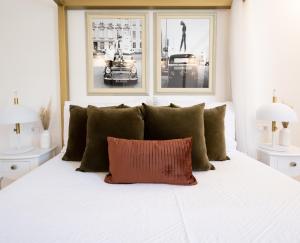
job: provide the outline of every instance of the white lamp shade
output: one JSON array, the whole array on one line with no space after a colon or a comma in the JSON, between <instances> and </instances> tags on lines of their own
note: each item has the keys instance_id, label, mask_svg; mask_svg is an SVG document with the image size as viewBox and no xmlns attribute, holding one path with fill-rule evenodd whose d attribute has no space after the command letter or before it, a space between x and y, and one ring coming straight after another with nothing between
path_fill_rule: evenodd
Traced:
<instances>
[{"instance_id":1,"label":"white lamp shade","mask_svg":"<svg viewBox=\"0 0 300 243\"><path fill-rule=\"evenodd\" d=\"M273 103L265 105L264 105L259 108L256 113L256 116L257 120L271 121L282 122L294 122L298 121L297 115L294 110L287 105L280 103Z\"/></svg>"},{"instance_id":2,"label":"white lamp shade","mask_svg":"<svg viewBox=\"0 0 300 243\"><path fill-rule=\"evenodd\" d=\"M34 111L29 108L26 107L21 105L10 105L6 107L0 109L0 124L7 124L24 123L28 123L37 121L39 118L37 112Z\"/></svg>"}]
</instances>

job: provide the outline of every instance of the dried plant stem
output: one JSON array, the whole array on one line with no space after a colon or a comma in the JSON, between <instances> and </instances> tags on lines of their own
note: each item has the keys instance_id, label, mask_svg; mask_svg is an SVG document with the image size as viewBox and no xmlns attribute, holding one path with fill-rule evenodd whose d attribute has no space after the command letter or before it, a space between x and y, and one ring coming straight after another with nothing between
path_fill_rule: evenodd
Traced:
<instances>
[{"instance_id":1,"label":"dried plant stem","mask_svg":"<svg viewBox=\"0 0 300 243\"><path fill-rule=\"evenodd\" d=\"M51 116L51 99L50 99L48 104L47 107L41 107L39 115L40 115L41 122L44 130L48 130L49 128Z\"/></svg>"},{"instance_id":2,"label":"dried plant stem","mask_svg":"<svg viewBox=\"0 0 300 243\"><path fill-rule=\"evenodd\" d=\"M282 124L284 128L288 128L289 122L282 122Z\"/></svg>"}]
</instances>

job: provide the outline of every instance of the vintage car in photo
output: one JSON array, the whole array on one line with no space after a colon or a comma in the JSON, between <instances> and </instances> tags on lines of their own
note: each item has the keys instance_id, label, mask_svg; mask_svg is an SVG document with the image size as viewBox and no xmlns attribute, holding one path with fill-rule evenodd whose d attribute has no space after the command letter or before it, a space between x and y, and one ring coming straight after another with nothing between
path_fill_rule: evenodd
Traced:
<instances>
[{"instance_id":1,"label":"vintage car in photo","mask_svg":"<svg viewBox=\"0 0 300 243\"><path fill-rule=\"evenodd\" d=\"M119 86L126 85L133 85L137 84L138 80L137 70L133 56L131 54L127 54L123 53L122 55L118 53L116 53L113 61L106 61L106 66L104 70L104 83L107 85L112 85L116 86L121 85Z\"/></svg>"},{"instance_id":2,"label":"vintage car in photo","mask_svg":"<svg viewBox=\"0 0 300 243\"><path fill-rule=\"evenodd\" d=\"M198 83L198 62L196 56L192 54L174 54L169 57L168 72L168 85L166 86L173 88L191 88L196 87L198 86L197 81Z\"/></svg>"}]
</instances>

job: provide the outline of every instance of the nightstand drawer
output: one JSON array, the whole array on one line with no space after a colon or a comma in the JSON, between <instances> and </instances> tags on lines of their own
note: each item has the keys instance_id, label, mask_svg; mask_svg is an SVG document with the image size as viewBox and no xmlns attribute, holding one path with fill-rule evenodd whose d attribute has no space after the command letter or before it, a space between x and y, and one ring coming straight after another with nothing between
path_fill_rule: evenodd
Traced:
<instances>
[{"instance_id":1,"label":"nightstand drawer","mask_svg":"<svg viewBox=\"0 0 300 243\"><path fill-rule=\"evenodd\" d=\"M31 169L30 163L25 161L23 162L12 162L10 161L6 162L1 161L0 164L1 177L2 176L11 179L16 179L21 176L29 172Z\"/></svg>"},{"instance_id":2,"label":"nightstand drawer","mask_svg":"<svg viewBox=\"0 0 300 243\"><path fill-rule=\"evenodd\" d=\"M278 157L277 160L277 169L282 172L290 176L296 176L300 175L300 157L296 156L298 157Z\"/></svg>"}]
</instances>

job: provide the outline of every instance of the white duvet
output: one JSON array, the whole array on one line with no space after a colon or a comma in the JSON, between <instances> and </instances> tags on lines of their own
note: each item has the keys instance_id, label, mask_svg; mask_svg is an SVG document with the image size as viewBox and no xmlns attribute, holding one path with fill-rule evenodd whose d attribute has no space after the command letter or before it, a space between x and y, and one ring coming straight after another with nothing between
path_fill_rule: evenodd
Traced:
<instances>
[{"instance_id":1,"label":"white duvet","mask_svg":"<svg viewBox=\"0 0 300 243\"><path fill-rule=\"evenodd\" d=\"M0 191L0 243L100 243L104 242L115 243L146 243L150 242L173 243L186 243L214 242L225 243L269 242L300 243L300 183L238 152L234 152L231 156L231 161L213 163L217 170L205 172L194 172L199 184L195 186L182 186L143 184L119 185L104 184L105 173L84 173L75 171L79 163L65 162L61 161L60 155L40 167L9 186Z\"/></svg>"}]
</instances>

